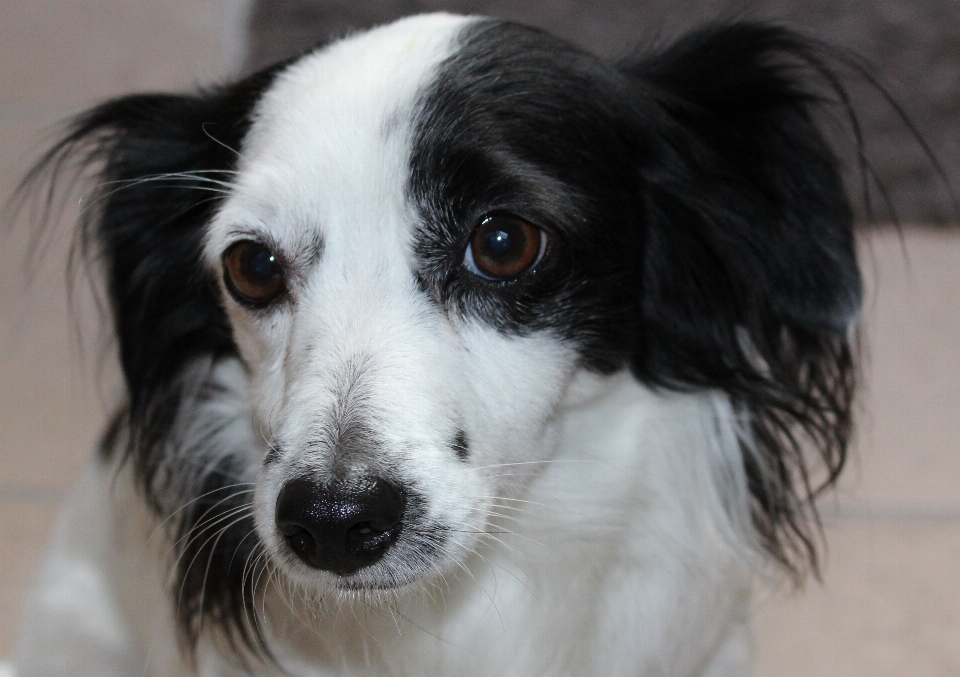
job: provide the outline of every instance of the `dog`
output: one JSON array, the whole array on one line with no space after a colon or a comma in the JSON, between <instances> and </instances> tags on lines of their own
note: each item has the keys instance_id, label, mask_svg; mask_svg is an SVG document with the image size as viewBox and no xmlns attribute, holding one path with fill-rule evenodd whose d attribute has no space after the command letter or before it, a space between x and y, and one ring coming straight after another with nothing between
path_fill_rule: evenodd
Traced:
<instances>
[{"instance_id":1,"label":"dog","mask_svg":"<svg viewBox=\"0 0 960 677\"><path fill-rule=\"evenodd\" d=\"M79 116L30 177L57 175L74 162L99 172L80 230L103 265L127 396L58 525L16 655L17 675L588 676L725 676L751 673L750 616L759 588L815 569L818 534L813 498L841 472L851 431L861 280L854 249L853 218L836 157L816 121L822 103L844 96L823 46L773 23L742 21L713 24L621 61L605 61L539 30L493 19L436 14L412 17L336 41L234 83L187 95L135 94L107 102Z\"/></svg>"}]
</instances>

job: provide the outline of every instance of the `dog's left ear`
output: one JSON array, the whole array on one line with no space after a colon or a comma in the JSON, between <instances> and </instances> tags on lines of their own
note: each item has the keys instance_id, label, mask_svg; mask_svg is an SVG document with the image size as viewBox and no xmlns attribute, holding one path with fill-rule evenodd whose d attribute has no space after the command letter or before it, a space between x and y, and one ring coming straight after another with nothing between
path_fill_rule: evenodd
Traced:
<instances>
[{"instance_id":1,"label":"dog's left ear","mask_svg":"<svg viewBox=\"0 0 960 677\"><path fill-rule=\"evenodd\" d=\"M786 564L792 550L814 555L803 516L817 487L801 451L800 437L811 439L826 465L826 481L832 481L842 466L848 439L853 378L850 342L861 301L861 283L854 250L852 215L834 156L814 122L812 112L832 93L844 99L820 45L785 29L762 23L737 23L701 29L659 53L620 66L657 103L662 114L661 142L645 169L646 233L638 266L641 300L632 368L641 379L670 386L723 388L751 422L752 436L745 444L745 464L754 501L754 521L767 548Z\"/></svg>"},{"instance_id":2,"label":"dog's left ear","mask_svg":"<svg viewBox=\"0 0 960 677\"><path fill-rule=\"evenodd\" d=\"M242 146L261 96L285 63L233 83L192 94L136 94L108 101L73 118L61 140L44 155L21 187L25 193L39 188L48 208L59 184L72 170L95 179L94 188L84 195L79 234L81 243L103 264L129 401L101 446L105 455L117 454L129 462L146 501L178 537L174 539L178 585L171 586L184 649L192 654L205 627L218 626L231 647L262 657L267 652L259 629L251 624L255 567L247 567L258 546L250 516L230 520L215 539L197 537L192 530L242 511L243 497L233 490L244 478L234 454L246 451L215 446L224 419L213 416L216 426L191 430L189 447L176 423L186 410L192 412L221 387L212 377L211 364L236 350L214 275L205 269L201 256L207 225L231 187ZM213 454L201 463L189 451Z\"/></svg>"},{"instance_id":3,"label":"dog's left ear","mask_svg":"<svg viewBox=\"0 0 960 677\"><path fill-rule=\"evenodd\" d=\"M202 267L200 257L205 228L229 186L255 103L278 69L270 69L234 84L192 94L137 94L106 101L71 120L63 138L44 155L20 188L26 194L52 195L73 185L64 179L72 171L96 179L94 187L84 195L78 235L88 251L104 264L122 367L130 396L132 426L141 434L154 427L160 436L168 430L167 414L157 418L161 402L176 403L169 390L189 361L202 356L215 357L235 351L230 329L220 303L216 281Z\"/></svg>"}]
</instances>

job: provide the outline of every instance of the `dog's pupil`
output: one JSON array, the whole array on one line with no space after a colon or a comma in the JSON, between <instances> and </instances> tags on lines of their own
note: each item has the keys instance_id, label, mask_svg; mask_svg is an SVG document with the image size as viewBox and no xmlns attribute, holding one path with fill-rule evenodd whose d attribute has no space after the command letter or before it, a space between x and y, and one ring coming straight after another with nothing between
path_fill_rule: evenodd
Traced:
<instances>
[{"instance_id":1,"label":"dog's pupil","mask_svg":"<svg viewBox=\"0 0 960 677\"><path fill-rule=\"evenodd\" d=\"M276 272L276 258L269 250L262 248L256 248L250 255L248 261L248 270L252 276L262 281L271 278Z\"/></svg>"},{"instance_id":2,"label":"dog's pupil","mask_svg":"<svg viewBox=\"0 0 960 677\"><path fill-rule=\"evenodd\" d=\"M499 225L488 230L483 240L485 255L499 262L504 263L515 257L524 250L523 242L524 234L522 229L512 224Z\"/></svg>"},{"instance_id":3,"label":"dog's pupil","mask_svg":"<svg viewBox=\"0 0 960 677\"><path fill-rule=\"evenodd\" d=\"M491 232L488 236L488 249L493 256L502 256L508 253L512 245L510 234L502 230L498 230Z\"/></svg>"}]
</instances>

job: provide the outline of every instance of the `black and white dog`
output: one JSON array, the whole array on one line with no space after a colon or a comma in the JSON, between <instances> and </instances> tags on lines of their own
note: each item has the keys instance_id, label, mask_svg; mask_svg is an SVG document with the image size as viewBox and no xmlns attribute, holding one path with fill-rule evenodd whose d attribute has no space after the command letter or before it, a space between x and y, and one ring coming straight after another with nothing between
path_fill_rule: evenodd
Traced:
<instances>
[{"instance_id":1,"label":"black and white dog","mask_svg":"<svg viewBox=\"0 0 960 677\"><path fill-rule=\"evenodd\" d=\"M82 115L41 166L56 173L75 160L101 173L84 231L104 261L128 398L60 524L16 658L18 675L587 676L718 676L750 673L749 616L757 583L785 570L799 577L814 560L813 496L841 470L850 431L855 329L862 294L848 204L834 156L813 121L814 108L841 91L818 46L780 27L746 22L710 26L663 49L611 64L532 28L474 17L427 14L344 39L231 85L191 95L136 95L110 101Z\"/></svg>"}]
</instances>

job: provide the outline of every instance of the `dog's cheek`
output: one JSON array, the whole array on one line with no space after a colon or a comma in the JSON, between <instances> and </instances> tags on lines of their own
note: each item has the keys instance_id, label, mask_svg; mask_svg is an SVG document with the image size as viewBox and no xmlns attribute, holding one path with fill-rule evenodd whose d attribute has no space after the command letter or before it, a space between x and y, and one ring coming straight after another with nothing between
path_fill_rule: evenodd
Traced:
<instances>
[{"instance_id":1,"label":"dog's cheek","mask_svg":"<svg viewBox=\"0 0 960 677\"><path fill-rule=\"evenodd\" d=\"M475 324L461 332L461 340L465 350L465 400L462 404L470 444L472 466L485 469L486 476L505 475L494 467L500 464L542 460L549 457L552 452L551 436L546 434L548 425L576 370L577 354L575 349L550 333L540 332L524 336L507 336L489 327ZM506 486L512 482L497 482Z\"/></svg>"},{"instance_id":2,"label":"dog's cheek","mask_svg":"<svg viewBox=\"0 0 960 677\"><path fill-rule=\"evenodd\" d=\"M281 309L268 315L258 317L237 308L228 308L228 315L237 349L249 375L251 412L255 422L264 432L265 440L269 442L272 438L270 429L272 416L282 399L286 384L285 362L290 331L291 319L290 314Z\"/></svg>"}]
</instances>

